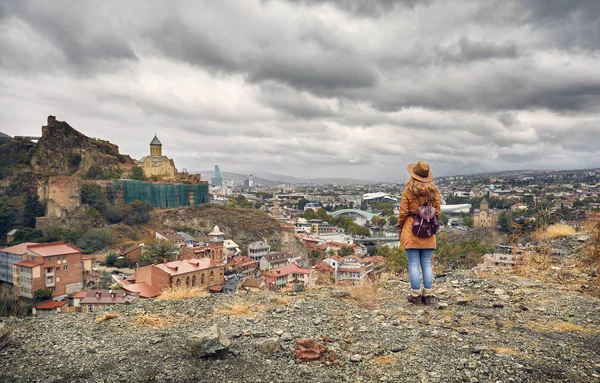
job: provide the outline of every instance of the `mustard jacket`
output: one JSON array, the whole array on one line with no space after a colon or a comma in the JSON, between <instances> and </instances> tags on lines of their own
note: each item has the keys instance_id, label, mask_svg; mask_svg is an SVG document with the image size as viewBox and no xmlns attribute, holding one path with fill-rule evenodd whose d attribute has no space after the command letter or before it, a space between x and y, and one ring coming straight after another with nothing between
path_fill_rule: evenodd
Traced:
<instances>
[{"instance_id":1,"label":"mustard jacket","mask_svg":"<svg viewBox=\"0 0 600 383\"><path fill-rule=\"evenodd\" d=\"M399 212L399 217L397 227L401 228L400 239L400 246L405 249L436 249L436 235L426 238L422 238L415 236L412 232L412 224L414 220L411 214L416 214L420 205L426 202L425 195L416 197L409 191L405 189L402 196ZM429 202L436 210L436 216L439 216L441 212L440 203L440 195L439 191L436 191L436 195L433 201Z\"/></svg>"}]
</instances>

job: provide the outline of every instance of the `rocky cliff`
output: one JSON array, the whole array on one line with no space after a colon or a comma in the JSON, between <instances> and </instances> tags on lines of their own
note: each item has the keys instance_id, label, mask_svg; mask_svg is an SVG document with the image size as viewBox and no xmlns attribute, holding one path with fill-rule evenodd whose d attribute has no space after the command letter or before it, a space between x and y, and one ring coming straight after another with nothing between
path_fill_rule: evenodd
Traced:
<instances>
[{"instance_id":1,"label":"rocky cliff","mask_svg":"<svg viewBox=\"0 0 600 383\"><path fill-rule=\"evenodd\" d=\"M109 312L55 315L50 317L0 319L0 331L5 335L0 341L0 381L87 382L349 382L597 382L600 378L600 300L562 286L516 275L511 272L484 272L465 271L436 276L437 303L432 306L412 306L405 299L408 286L406 279L390 279L358 287L336 288L312 288L300 293L259 293L248 295L218 295L175 301L140 301L128 306L115 307ZM220 356L201 358L192 341L215 324L230 341L229 350ZM300 346L313 344L313 348L296 353ZM303 361L312 356L316 361Z\"/></svg>"},{"instance_id":2,"label":"rocky cliff","mask_svg":"<svg viewBox=\"0 0 600 383\"><path fill-rule=\"evenodd\" d=\"M0 137L0 179L5 192L12 196L19 196L31 191L35 192L38 186L47 182L49 176L83 176L90 167L95 164L106 174L116 176L123 172L130 170L134 162L129 156L120 154L117 146L107 141L91 138L73 128L66 122L56 120L53 116L49 116L47 125L42 127L42 136L35 142L36 137Z\"/></svg>"},{"instance_id":3,"label":"rocky cliff","mask_svg":"<svg viewBox=\"0 0 600 383\"><path fill-rule=\"evenodd\" d=\"M129 157L119 153L118 146L103 140L90 138L73 128L67 123L63 121L57 121L53 116L49 116L47 125L42 127L42 135L37 144L31 159L31 166L34 171L47 175L68 175L81 174L87 170L91 165L96 164L110 171L118 172L118 169L129 169L133 164L133 160Z\"/></svg>"}]
</instances>

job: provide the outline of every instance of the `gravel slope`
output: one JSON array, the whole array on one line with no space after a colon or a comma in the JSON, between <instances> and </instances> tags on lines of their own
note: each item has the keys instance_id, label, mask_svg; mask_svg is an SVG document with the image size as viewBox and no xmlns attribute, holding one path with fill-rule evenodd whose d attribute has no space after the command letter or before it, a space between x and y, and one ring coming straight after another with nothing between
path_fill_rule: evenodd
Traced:
<instances>
[{"instance_id":1,"label":"gravel slope","mask_svg":"<svg viewBox=\"0 0 600 383\"><path fill-rule=\"evenodd\" d=\"M600 382L600 300L577 292L502 273L488 273L483 277L468 271L450 274L436 280L439 302L436 306L411 306L405 300L407 281L383 281L379 285L350 289L319 288L292 295L269 293L249 295L222 295L178 301L147 301L117 308L115 319L95 322L103 313L65 314L42 318L7 318L0 320L0 328L10 329L8 344L0 347L0 382L281 382ZM192 357L185 342L191 335L208 328L215 323L231 340L231 350L225 357L201 359ZM295 359L296 338L311 338L326 346L336 361L302 363ZM140 325L144 318L160 322L163 327ZM276 347L265 347L274 340Z\"/></svg>"}]
</instances>

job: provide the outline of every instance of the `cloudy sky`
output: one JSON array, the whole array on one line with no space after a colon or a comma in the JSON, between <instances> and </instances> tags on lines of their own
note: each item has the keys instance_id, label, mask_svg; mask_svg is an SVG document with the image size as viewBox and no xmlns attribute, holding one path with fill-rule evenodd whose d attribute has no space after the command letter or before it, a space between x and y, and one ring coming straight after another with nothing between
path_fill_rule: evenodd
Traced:
<instances>
[{"instance_id":1,"label":"cloudy sky","mask_svg":"<svg viewBox=\"0 0 600 383\"><path fill-rule=\"evenodd\" d=\"M564 169L600 166L600 0L512 0L498 1L400 0L370 1L366 0L121 1L42 1L0 0L0 131L13 135L37 135L50 113L88 135L109 140L135 159L147 154L150 140L156 132L163 144L163 153L175 159L176 167L204 171L219 163L221 171L248 172L266 171L304 177L350 177L372 180L405 180L406 164L421 159L429 161L436 176L512 169Z\"/></svg>"}]
</instances>

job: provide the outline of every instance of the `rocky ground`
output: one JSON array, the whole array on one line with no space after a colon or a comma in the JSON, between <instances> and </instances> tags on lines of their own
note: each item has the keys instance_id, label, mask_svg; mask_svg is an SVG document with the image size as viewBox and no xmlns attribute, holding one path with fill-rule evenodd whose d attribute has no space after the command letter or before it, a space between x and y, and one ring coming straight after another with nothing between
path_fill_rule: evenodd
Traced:
<instances>
[{"instance_id":1,"label":"rocky ground","mask_svg":"<svg viewBox=\"0 0 600 383\"><path fill-rule=\"evenodd\" d=\"M462 271L436 277L437 303L432 306L413 306L406 302L407 281L387 280L352 288L312 288L300 293L260 293L252 295L220 295L177 301L145 301L111 311L112 319L103 312L58 315L42 318L11 318L0 321L0 371L0 381L13 382L355 382L600 382L600 299L564 287L515 276L510 272L488 271L482 272ZM203 358L193 344L200 334L215 326L230 340L229 350L222 355ZM318 361L302 362L294 355L300 338L309 338L319 343L324 356Z\"/></svg>"}]
</instances>

